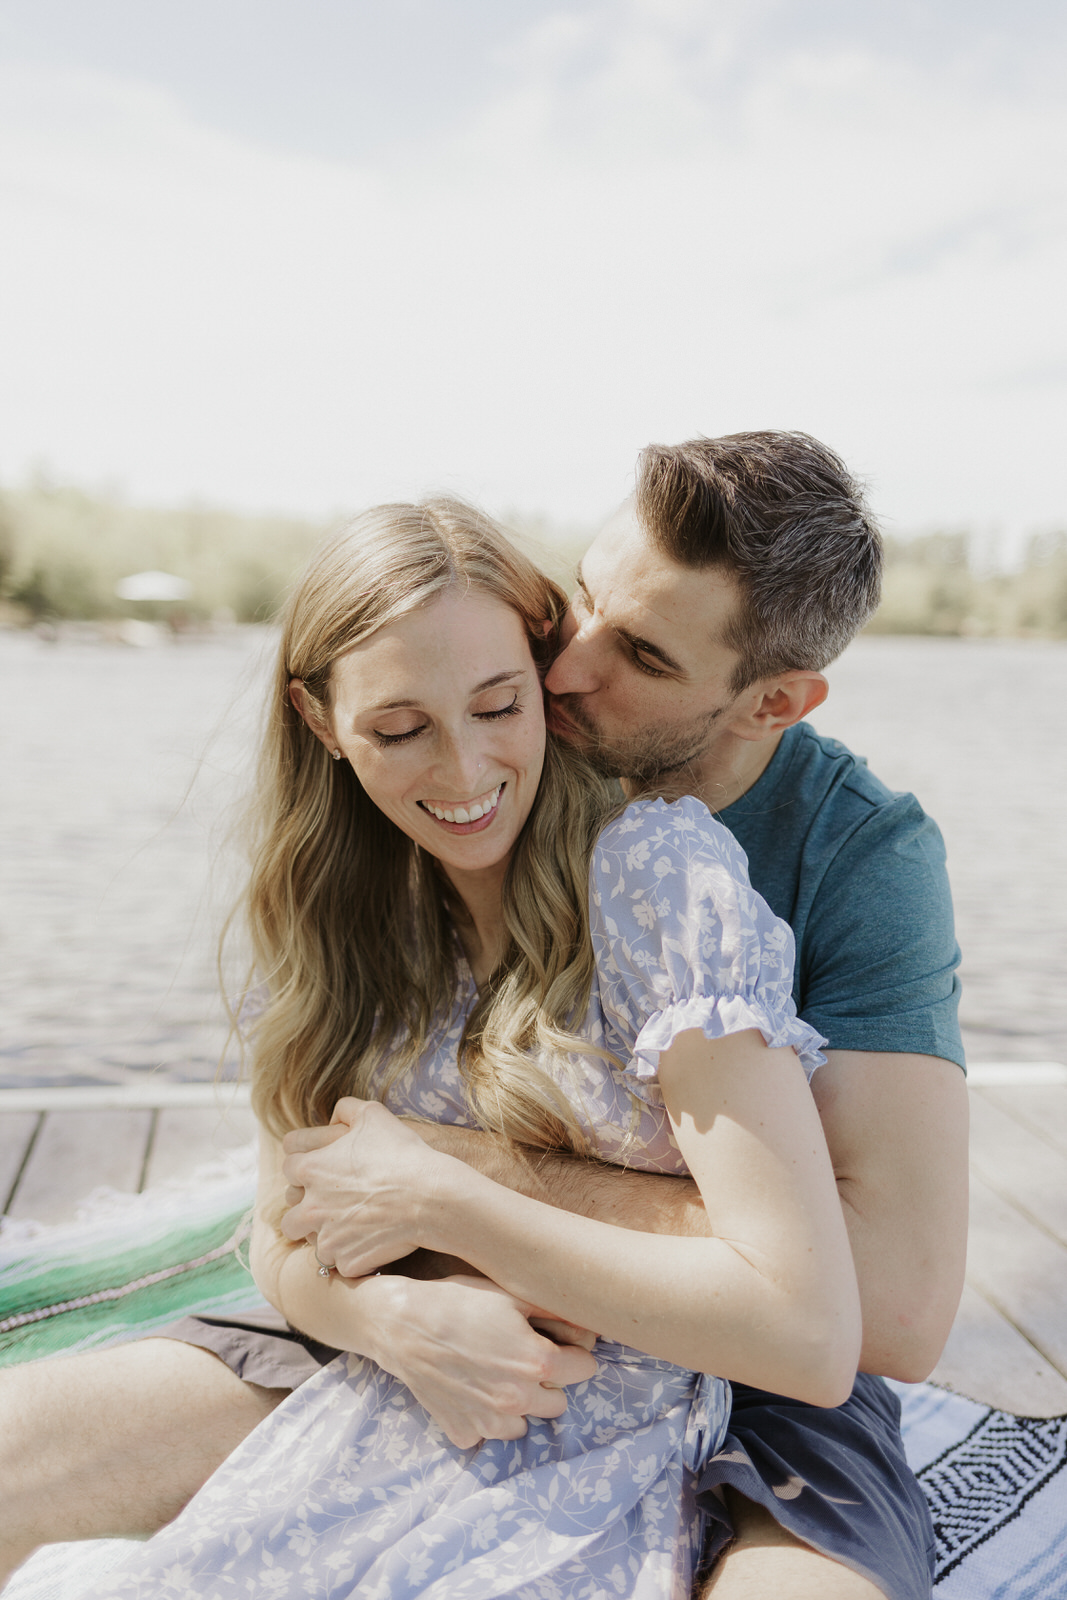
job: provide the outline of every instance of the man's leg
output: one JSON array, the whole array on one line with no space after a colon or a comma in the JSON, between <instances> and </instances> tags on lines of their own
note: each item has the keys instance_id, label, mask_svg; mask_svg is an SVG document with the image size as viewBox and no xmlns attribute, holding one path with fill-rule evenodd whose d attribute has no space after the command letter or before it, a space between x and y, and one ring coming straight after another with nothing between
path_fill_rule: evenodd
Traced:
<instances>
[{"instance_id":1,"label":"man's leg","mask_svg":"<svg viewBox=\"0 0 1067 1600\"><path fill-rule=\"evenodd\" d=\"M209 1351L165 1337L137 1341L99 1352L25 1364L0 1371L0 1502L4 1508L0 1538L0 1584L39 1544L62 1540L148 1536L173 1518L233 1449L290 1391L246 1383Z\"/></svg>"},{"instance_id":2,"label":"man's leg","mask_svg":"<svg viewBox=\"0 0 1067 1600\"><path fill-rule=\"evenodd\" d=\"M709 1517L706 1559L710 1580L698 1600L738 1600L751 1595L774 1596L776 1600L876 1600L931 1600L935 1553L934 1530L923 1492L908 1464L900 1429L900 1405L894 1393L883 1381L861 1373L847 1402L830 1410L734 1384L728 1435L698 1478L698 1492Z\"/></svg>"},{"instance_id":3,"label":"man's leg","mask_svg":"<svg viewBox=\"0 0 1067 1600\"><path fill-rule=\"evenodd\" d=\"M695 1591L694 1600L808 1600L884 1600L884 1592L859 1573L802 1543L780 1525L765 1509L727 1488L724 1492L736 1535L718 1561L707 1584Z\"/></svg>"}]
</instances>

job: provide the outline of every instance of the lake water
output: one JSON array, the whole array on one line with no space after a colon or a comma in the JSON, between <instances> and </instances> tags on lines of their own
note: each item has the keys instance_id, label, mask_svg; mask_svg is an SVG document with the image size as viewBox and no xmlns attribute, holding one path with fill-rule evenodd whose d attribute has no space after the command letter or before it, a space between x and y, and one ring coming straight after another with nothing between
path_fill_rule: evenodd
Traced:
<instances>
[{"instance_id":1,"label":"lake water","mask_svg":"<svg viewBox=\"0 0 1067 1600\"><path fill-rule=\"evenodd\" d=\"M138 649L85 637L48 642L26 633L0 632L0 880L0 1086L118 1082L154 1069L180 1081L212 1078L227 1034L217 997L214 952L219 919L233 889L233 868L220 865L220 847L247 769L269 635L244 629L228 637ZM945 832L964 957L963 1027L972 1060L1067 1060L1067 842L1063 821L1067 774L1067 644L872 638L859 640L830 670L831 696L812 721L847 742L893 787L914 789Z\"/></svg>"}]
</instances>

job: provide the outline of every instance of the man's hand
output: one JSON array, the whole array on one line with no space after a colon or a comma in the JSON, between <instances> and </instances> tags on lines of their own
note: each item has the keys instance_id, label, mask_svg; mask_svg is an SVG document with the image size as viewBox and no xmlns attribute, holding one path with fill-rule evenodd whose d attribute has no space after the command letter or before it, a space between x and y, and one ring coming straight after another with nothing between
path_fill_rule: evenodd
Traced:
<instances>
[{"instance_id":1,"label":"man's hand","mask_svg":"<svg viewBox=\"0 0 1067 1600\"><path fill-rule=\"evenodd\" d=\"M596 1336L567 1323L550 1324L571 1341L557 1344L531 1327L531 1318L544 1326L536 1308L516 1299L482 1278L459 1276L431 1283L392 1278L375 1280L374 1287L382 1297L382 1311L376 1318L379 1348L371 1352L380 1365L404 1382L456 1446L470 1449L486 1438L509 1440L525 1435L528 1417L556 1418L566 1410L566 1386L589 1380L597 1369L590 1349Z\"/></svg>"}]
</instances>

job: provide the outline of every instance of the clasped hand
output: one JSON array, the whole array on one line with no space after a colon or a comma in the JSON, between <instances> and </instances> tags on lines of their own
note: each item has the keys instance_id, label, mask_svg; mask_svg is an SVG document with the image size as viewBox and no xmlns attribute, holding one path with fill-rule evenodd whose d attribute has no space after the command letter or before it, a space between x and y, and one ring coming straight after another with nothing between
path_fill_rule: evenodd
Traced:
<instances>
[{"instance_id":1,"label":"clasped hand","mask_svg":"<svg viewBox=\"0 0 1067 1600\"><path fill-rule=\"evenodd\" d=\"M351 1279L367 1275L425 1245L434 1247L426 1234L424 1219L440 1163L450 1160L429 1150L422 1139L379 1103L346 1097L337 1103L330 1126L295 1130L285 1136L283 1173L290 1188L286 1198L297 1200L282 1218L281 1231L293 1241L313 1239L318 1260Z\"/></svg>"},{"instance_id":2,"label":"clasped hand","mask_svg":"<svg viewBox=\"0 0 1067 1600\"><path fill-rule=\"evenodd\" d=\"M404 1277L373 1278L376 1329L382 1336L377 1359L407 1385L456 1446L469 1449L483 1438L514 1439L525 1433L528 1417L556 1418L566 1409L565 1387L588 1380L597 1368L591 1351L596 1335L503 1292L485 1279L461 1275L434 1282L410 1282ZM359 1277L431 1243L419 1219L432 1202L437 1165L452 1159L438 1154L377 1102L339 1101L331 1126L296 1130L284 1138L288 1210L281 1227L289 1239L313 1239L319 1261L337 1267L344 1277Z\"/></svg>"}]
</instances>

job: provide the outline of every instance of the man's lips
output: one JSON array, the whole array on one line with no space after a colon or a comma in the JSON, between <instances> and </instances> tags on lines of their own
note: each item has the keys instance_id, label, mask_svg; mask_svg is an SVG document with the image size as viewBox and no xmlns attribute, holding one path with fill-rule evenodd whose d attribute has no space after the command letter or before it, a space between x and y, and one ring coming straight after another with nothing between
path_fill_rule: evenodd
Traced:
<instances>
[{"instance_id":1,"label":"man's lips","mask_svg":"<svg viewBox=\"0 0 1067 1600\"><path fill-rule=\"evenodd\" d=\"M484 795L464 805L428 800L418 802L420 808L433 817L438 823L452 832L465 833L480 831L489 825L497 813L501 796L507 784L502 783Z\"/></svg>"},{"instance_id":2,"label":"man's lips","mask_svg":"<svg viewBox=\"0 0 1067 1600\"><path fill-rule=\"evenodd\" d=\"M584 726L567 713L555 698L549 697L546 709L546 726L550 732L565 739L589 739L593 736Z\"/></svg>"}]
</instances>

